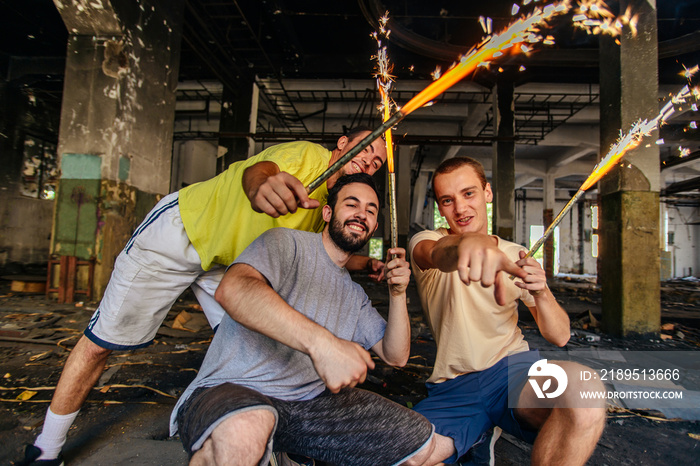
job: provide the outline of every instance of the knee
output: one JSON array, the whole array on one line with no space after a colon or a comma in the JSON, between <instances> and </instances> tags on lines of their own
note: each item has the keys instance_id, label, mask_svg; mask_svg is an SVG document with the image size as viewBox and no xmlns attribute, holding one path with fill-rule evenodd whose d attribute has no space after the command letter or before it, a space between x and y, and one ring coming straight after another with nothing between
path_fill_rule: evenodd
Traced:
<instances>
[{"instance_id":1,"label":"knee","mask_svg":"<svg viewBox=\"0 0 700 466\"><path fill-rule=\"evenodd\" d=\"M427 443L414 455L401 465L404 466L410 466L431 465L442 464L444 460L453 455L455 451L454 443L451 438L435 433Z\"/></svg>"},{"instance_id":2,"label":"knee","mask_svg":"<svg viewBox=\"0 0 700 466\"><path fill-rule=\"evenodd\" d=\"M79 357L85 360L92 361L98 361L105 360L112 352L112 350L104 348L96 344L84 335L83 335L71 353L72 358Z\"/></svg>"},{"instance_id":3,"label":"knee","mask_svg":"<svg viewBox=\"0 0 700 466\"><path fill-rule=\"evenodd\" d=\"M209 451L213 458L212 464L257 464L265 455L269 439L275 427L276 418L272 411L264 409L257 409L229 417L216 427L207 441L211 441L211 447Z\"/></svg>"},{"instance_id":4,"label":"knee","mask_svg":"<svg viewBox=\"0 0 700 466\"><path fill-rule=\"evenodd\" d=\"M410 458L401 465L404 466L419 466L427 463L428 459L432 456L435 450L435 437L433 436L427 444L426 444Z\"/></svg>"}]
</instances>

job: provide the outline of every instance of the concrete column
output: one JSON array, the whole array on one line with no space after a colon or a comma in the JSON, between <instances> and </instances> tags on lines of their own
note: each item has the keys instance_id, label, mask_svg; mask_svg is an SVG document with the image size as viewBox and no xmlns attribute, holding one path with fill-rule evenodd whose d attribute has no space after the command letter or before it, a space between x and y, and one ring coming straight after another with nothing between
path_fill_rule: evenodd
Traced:
<instances>
[{"instance_id":1,"label":"concrete column","mask_svg":"<svg viewBox=\"0 0 700 466\"><path fill-rule=\"evenodd\" d=\"M493 233L509 241L514 241L515 215L515 149L514 88L513 81L501 75L493 93L495 101L493 106L495 124L497 128L497 139L493 146L492 186L494 194Z\"/></svg>"},{"instance_id":2,"label":"concrete column","mask_svg":"<svg viewBox=\"0 0 700 466\"><path fill-rule=\"evenodd\" d=\"M396 146L395 153L395 166L397 186L396 200L397 204L398 238L398 245L404 248L408 248L408 237L410 222L410 205L412 192L411 177L411 163L417 147L416 146L406 147Z\"/></svg>"},{"instance_id":3,"label":"concrete column","mask_svg":"<svg viewBox=\"0 0 700 466\"><path fill-rule=\"evenodd\" d=\"M426 226L424 220L424 210L428 188L428 182L429 176L427 172L421 171L413 187L412 204L410 224L420 224Z\"/></svg>"},{"instance_id":4,"label":"concrete column","mask_svg":"<svg viewBox=\"0 0 700 466\"><path fill-rule=\"evenodd\" d=\"M658 333L660 324L659 247L659 151L657 146L642 144L626 156L601 182L600 265L599 274L602 290L603 325L607 332L623 336L642 334ZM626 133L637 119L652 118L659 112L658 91L657 15L654 2L643 0L624 0L619 3L621 12L629 6L639 16L637 36L625 32L619 39L619 45L611 38L601 36L600 53L601 147L604 154L618 136L619 129ZM654 141L656 136L652 135L649 141Z\"/></svg>"},{"instance_id":5,"label":"concrete column","mask_svg":"<svg viewBox=\"0 0 700 466\"><path fill-rule=\"evenodd\" d=\"M227 150L221 160L222 164L217 168L219 172L223 171L232 163L248 158L252 153L254 146L252 138L232 134L250 133L254 132L257 119L258 97L258 88L251 80L234 89L228 86L224 86L223 105L220 121L220 135L219 142L220 150Z\"/></svg>"},{"instance_id":6,"label":"concrete column","mask_svg":"<svg viewBox=\"0 0 700 466\"><path fill-rule=\"evenodd\" d=\"M543 186L544 190L543 203L543 225L545 230L550 226L554 218L555 202L555 188L556 180L554 174L548 173L543 177ZM552 234L545 243L543 248L544 256L544 269L548 278L554 277L554 235Z\"/></svg>"},{"instance_id":7,"label":"concrete column","mask_svg":"<svg viewBox=\"0 0 700 466\"><path fill-rule=\"evenodd\" d=\"M58 151L62 173L57 193L51 253L96 260L93 295L100 297L109 278L116 257L142 218L153 206L159 195L169 193L175 96L177 84L184 0L151 0L147 7L137 2L55 2L69 33Z\"/></svg>"}]
</instances>

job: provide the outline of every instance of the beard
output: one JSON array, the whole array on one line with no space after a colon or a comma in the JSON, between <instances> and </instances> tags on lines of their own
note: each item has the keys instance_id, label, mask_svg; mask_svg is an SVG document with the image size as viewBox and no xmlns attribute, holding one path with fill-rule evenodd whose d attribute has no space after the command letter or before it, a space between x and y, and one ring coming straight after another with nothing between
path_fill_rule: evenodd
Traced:
<instances>
[{"instance_id":1,"label":"beard","mask_svg":"<svg viewBox=\"0 0 700 466\"><path fill-rule=\"evenodd\" d=\"M364 228L366 229L365 234L357 236L349 233L344 230L344 226L333 214L329 225L329 235L338 248L347 253L354 253L362 249L369 240L372 234L369 230L366 224L363 223Z\"/></svg>"}]
</instances>

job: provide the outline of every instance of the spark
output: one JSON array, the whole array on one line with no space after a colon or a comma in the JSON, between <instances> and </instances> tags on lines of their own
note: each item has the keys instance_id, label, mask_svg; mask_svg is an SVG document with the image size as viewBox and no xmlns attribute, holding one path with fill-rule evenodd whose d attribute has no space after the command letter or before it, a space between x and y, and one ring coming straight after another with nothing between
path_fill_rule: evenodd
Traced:
<instances>
[{"instance_id":1,"label":"spark","mask_svg":"<svg viewBox=\"0 0 700 466\"><path fill-rule=\"evenodd\" d=\"M624 27L628 27L632 33L636 34L636 17L631 16L630 9L623 15L616 18L605 6L602 0L548 0L552 2L544 6L536 0L529 13L522 15L498 34L492 33L492 19L483 17L479 18L479 22L487 35L482 41L471 49L454 65L411 99L387 121L383 124L310 183L307 187L307 192L312 192L341 168L348 161L371 143L373 139L390 127L395 125L417 109L422 107L465 77L480 67L488 67L494 59L494 55L499 52L504 56L534 51L545 41L540 34L541 29L547 27L556 18L562 16L571 11L579 21L573 21L574 26L585 30L590 34L605 34L613 36L622 32ZM592 19L594 24L587 26L582 23ZM535 43L525 41L537 38ZM605 21L605 28L600 27Z\"/></svg>"},{"instance_id":2,"label":"spark","mask_svg":"<svg viewBox=\"0 0 700 466\"><path fill-rule=\"evenodd\" d=\"M432 73L431 71L431 76L435 82L436 81L441 78L441 68L440 66L436 66L435 70Z\"/></svg>"},{"instance_id":3,"label":"spark","mask_svg":"<svg viewBox=\"0 0 700 466\"><path fill-rule=\"evenodd\" d=\"M674 104L685 101L692 93L688 86L684 86L677 94L673 95L669 101L662 109L656 117L650 121L646 120L639 120L633 124L631 130L625 134L621 134L617 141L613 144L606 155L594 168L592 172L575 194L549 225L544 233L533 245L525 257L532 257L544 243L567 213L584 193L614 167L627 152L639 146L644 138L649 136L653 130L657 129L661 125L675 112ZM682 158L690 153L689 149L678 148ZM663 139L659 139L655 143L663 145ZM622 165L631 168L631 162Z\"/></svg>"},{"instance_id":4,"label":"spark","mask_svg":"<svg viewBox=\"0 0 700 466\"><path fill-rule=\"evenodd\" d=\"M488 17L486 17L480 16L478 20L485 34L490 35L492 34L492 19Z\"/></svg>"},{"instance_id":5,"label":"spark","mask_svg":"<svg viewBox=\"0 0 700 466\"><path fill-rule=\"evenodd\" d=\"M632 27L636 20L631 15L628 10L625 14L617 18L605 6L601 0L579 0L575 9L571 5L571 0L564 0L544 5L535 5L531 12L520 17L500 33L491 35L490 18L480 17L478 22L488 36L459 59L458 64L449 69L425 89L408 102L402 109L404 116L419 108L453 85L471 72L480 67L487 67L494 59L508 54L529 53L539 45L551 42L551 37L543 38L539 33L541 28L546 26L556 17L563 15L573 9L574 15L573 23L575 27L584 29L593 34L605 34L613 36L621 33L624 26ZM593 21L588 25L583 25L587 21Z\"/></svg>"},{"instance_id":6,"label":"spark","mask_svg":"<svg viewBox=\"0 0 700 466\"><path fill-rule=\"evenodd\" d=\"M390 97L391 88L395 78L391 73L393 66L390 61L388 56L386 47L382 47L379 35L389 38L390 31L386 26L389 20L389 13L388 11L379 19L380 27L379 34L374 35L378 46L378 51L376 57L376 68L375 76L377 80L377 85L381 100L380 110L382 113L383 122L386 123L391 117L392 104L396 106ZM386 147L390 197L391 239L391 247L396 249L398 240L395 173L392 131L391 126L384 131Z\"/></svg>"},{"instance_id":7,"label":"spark","mask_svg":"<svg viewBox=\"0 0 700 466\"><path fill-rule=\"evenodd\" d=\"M689 69L684 66L683 65L684 71L678 74L682 76L689 80L693 77L694 74L698 72L699 68L700 68L699 65L695 65L695 66Z\"/></svg>"},{"instance_id":8,"label":"spark","mask_svg":"<svg viewBox=\"0 0 700 466\"><path fill-rule=\"evenodd\" d=\"M668 102L664 105L658 115L651 120L639 120L633 124L631 130L626 134L621 136L612 146L604 158L597 164L589 177L583 184L580 189L587 190L612 168L626 153L640 145L643 139L649 136L653 130L657 129L667 121L675 112L675 105L686 102L686 100L691 94L690 88L687 84L678 92L670 98ZM664 139L658 139L655 144L659 145L664 143Z\"/></svg>"},{"instance_id":9,"label":"spark","mask_svg":"<svg viewBox=\"0 0 700 466\"><path fill-rule=\"evenodd\" d=\"M691 154L689 153L691 152L689 148L684 148L679 146L679 157L685 157Z\"/></svg>"}]
</instances>

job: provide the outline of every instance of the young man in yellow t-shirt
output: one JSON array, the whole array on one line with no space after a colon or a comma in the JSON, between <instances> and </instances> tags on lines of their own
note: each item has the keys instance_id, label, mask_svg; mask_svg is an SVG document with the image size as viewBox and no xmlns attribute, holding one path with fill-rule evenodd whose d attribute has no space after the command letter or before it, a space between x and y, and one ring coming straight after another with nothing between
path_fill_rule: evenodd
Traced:
<instances>
[{"instance_id":1,"label":"young man in yellow t-shirt","mask_svg":"<svg viewBox=\"0 0 700 466\"><path fill-rule=\"evenodd\" d=\"M149 345L176 299L190 285L214 329L225 313L212 297L227 266L256 238L265 231L278 226L316 232L323 230L322 210L328 191L341 175L355 173L374 174L386 160L385 143L377 139L314 192L307 196L305 187L370 133L369 128L357 128L338 139L336 148L330 151L317 144L301 141L273 146L253 157L233 164L217 177L163 197L136 230L116 261L113 273L102 300L87 328L66 362L47 414L42 432L33 445L28 444L22 464L43 464L49 466L62 464L60 453L69 428L102 372L107 358L113 350L131 350ZM348 270L367 270L373 278L380 280L384 263L364 256L354 256L348 264Z\"/></svg>"},{"instance_id":2,"label":"young man in yellow t-shirt","mask_svg":"<svg viewBox=\"0 0 700 466\"><path fill-rule=\"evenodd\" d=\"M533 442L532 464L584 464L592 453L604 427L605 412L601 402L588 403L582 408L576 399L582 384L579 375L583 366L574 363L558 361L555 367L562 367L568 376L569 388L560 396L540 402L532 386L526 384L530 368L541 359L538 352L530 350L518 326L517 301L522 300L530 310L543 337L557 346L564 346L570 337L569 319L548 288L544 271L533 258L525 258L526 250L521 246L487 234L487 205L493 195L481 164L470 158L462 157L447 160L437 168L433 178L433 189L440 213L446 218L449 228L421 232L413 236L409 244L412 266L422 304L438 347L434 370L427 384L428 396L414 408L435 424L437 446L430 460L455 463L492 428L498 427L526 441ZM598 391L603 385L593 381L585 389ZM507 279L507 273L519 278L515 281Z\"/></svg>"}]
</instances>

